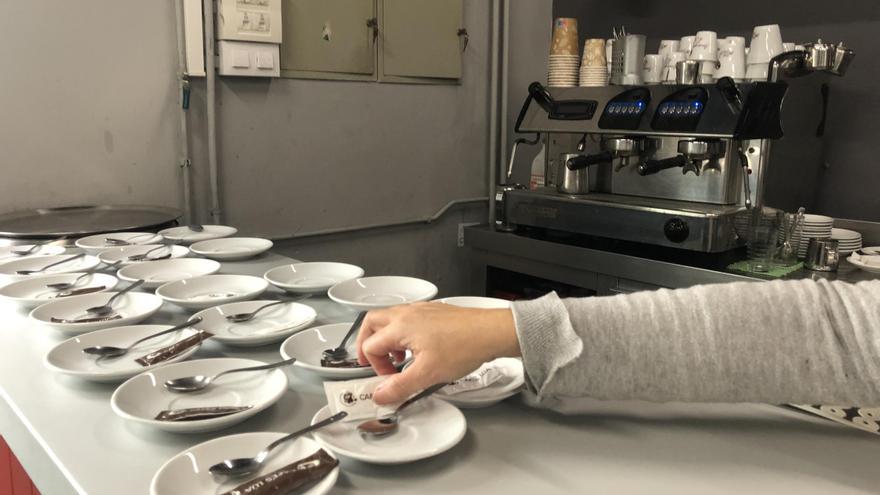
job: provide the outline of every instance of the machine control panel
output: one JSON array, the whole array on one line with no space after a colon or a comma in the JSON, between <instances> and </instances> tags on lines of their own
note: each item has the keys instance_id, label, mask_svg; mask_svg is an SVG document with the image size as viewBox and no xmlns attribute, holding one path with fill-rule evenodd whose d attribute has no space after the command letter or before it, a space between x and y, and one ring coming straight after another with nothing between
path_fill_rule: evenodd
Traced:
<instances>
[{"instance_id":1,"label":"machine control panel","mask_svg":"<svg viewBox=\"0 0 880 495\"><path fill-rule=\"evenodd\" d=\"M690 132L695 130L705 109L708 98L708 93L704 87L690 87L669 95L663 99L657 107L652 122L652 129L660 131Z\"/></svg>"},{"instance_id":2,"label":"machine control panel","mask_svg":"<svg viewBox=\"0 0 880 495\"><path fill-rule=\"evenodd\" d=\"M606 105L598 124L600 128L609 129L619 129L630 130L637 129L646 110L650 102L650 92L645 88L638 87L626 91L612 98Z\"/></svg>"}]
</instances>

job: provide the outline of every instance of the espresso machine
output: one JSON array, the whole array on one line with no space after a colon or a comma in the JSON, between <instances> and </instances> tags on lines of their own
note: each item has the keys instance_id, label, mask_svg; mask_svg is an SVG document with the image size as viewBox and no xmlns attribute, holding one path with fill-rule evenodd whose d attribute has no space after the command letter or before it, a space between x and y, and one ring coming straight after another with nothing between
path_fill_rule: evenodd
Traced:
<instances>
[{"instance_id":1,"label":"espresso machine","mask_svg":"<svg viewBox=\"0 0 880 495\"><path fill-rule=\"evenodd\" d=\"M496 230L509 231L531 227L706 253L722 253L743 244L743 217L752 208L772 206L792 211L812 198L822 165L824 124L828 101L828 75L843 75L853 55L852 49L820 42L807 44L807 51L787 52L772 59L769 81L737 83L728 77L706 84L549 88L533 82L515 125L517 133L535 133L535 140L518 139L515 145L541 142L545 148L545 186L531 190L522 186L504 184L496 189Z\"/></svg>"}]
</instances>

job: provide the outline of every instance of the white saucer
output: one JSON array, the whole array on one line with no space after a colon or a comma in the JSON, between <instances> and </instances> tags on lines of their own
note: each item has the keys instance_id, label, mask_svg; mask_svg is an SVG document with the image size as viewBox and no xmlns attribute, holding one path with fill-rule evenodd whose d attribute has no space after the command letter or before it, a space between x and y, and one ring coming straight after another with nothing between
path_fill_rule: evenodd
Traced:
<instances>
[{"instance_id":1,"label":"white saucer","mask_svg":"<svg viewBox=\"0 0 880 495\"><path fill-rule=\"evenodd\" d=\"M281 266L271 269L264 274L264 278L272 284L290 293L319 293L324 292L339 283L359 278L364 275L364 270L360 267L351 264L332 262L307 262Z\"/></svg>"},{"instance_id":2,"label":"white saucer","mask_svg":"<svg viewBox=\"0 0 880 495\"><path fill-rule=\"evenodd\" d=\"M268 287L268 282L258 277L243 275L206 275L164 284L156 290L156 294L166 300L187 309L202 309L222 304L253 299L263 293Z\"/></svg>"},{"instance_id":3,"label":"white saucer","mask_svg":"<svg viewBox=\"0 0 880 495\"><path fill-rule=\"evenodd\" d=\"M482 366L491 365L506 369L506 376L482 389L465 391L455 394L445 394L443 389L436 392L435 396L461 408L473 408L488 407L519 393L524 383L524 373L522 361L515 358L498 358Z\"/></svg>"},{"instance_id":4,"label":"white saucer","mask_svg":"<svg viewBox=\"0 0 880 495\"><path fill-rule=\"evenodd\" d=\"M45 356L44 362L47 368L60 373L95 382L118 382L157 367L187 359L198 350L200 344L192 347L171 359L146 367L139 364L134 360L161 348L168 346L199 332L191 328L183 329L175 333L158 337L137 345L127 354L119 358L101 359L83 353L82 349L96 345L126 347L139 339L169 329L172 325L135 325L109 328L72 338L57 345Z\"/></svg>"},{"instance_id":5,"label":"white saucer","mask_svg":"<svg viewBox=\"0 0 880 495\"><path fill-rule=\"evenodd\" d=\"M231 303L210 308L193 315L193 318L200 317L204 320L195 327L214 334L213 339L226 344L236 346L258 346L280 341L294 333L312 324L317 317L316 311L309 306L293 302L273 306L258 313L254 319L247 322L233 323L226 320L225 315L251 312L262 306L276 301L258 300Z\"/></svg>"},{"instance_id":6,"label":"white saucer","mask_svg":"<svg viewBox=\"0 0 880 495\"><path fill-rule=\"evenodd\" d=\"M23 307L30 309L55 299L57 294L65 292L47 288L46 284L61 283L72 283L82 273L70 273L53 275L35 276L20 280L0 288L0 298L4 298L14 302ZM97 292L104 292L112 290L118 284L118 279L112 275L97 273L92 273L79 281L72 290L94 287L104 286L105 288Z\"/></svg>"},{"instance_id":7,"label":"white saucer","mask_svg":"<svg viewBox=\"0 0 880 495\"><path fill-rule=\"evenodd\" d=\"M215 239L196 242L189 247L195 254L217 260L243 260L257 256L267 251L273 247L273 242L267 239L242 237L229 237L225 238Z\"/></svg>"},{"instance_id":8,"label":"white saucer","mask_svg":"<svg viewBox=\"0 0 880 495\"><path fill-rule=\"evenodd\" d=\"M163 430L178 433L193 433L219 430L244 421L275 403L287 391L288 379L283 370L279 369L231 374L220 378L206 389L196 393L175 393L164 389L165 380L197 375L211 376L226 370L262 365L267 363L250 359L230 358L217 358L181 362L156 368L131 378L116 389L111 398L111 406L114 412L122 418ZM201 407L238 406L253 405L251 409L226 416L208 419L176 422L155 420L156 415L163 410Z\"/></svg>"},{"instance_id":9,"label":"white saucer","mask_svg":"<svg viewBox=\"0 0 880 495\"><path fill-rule=\"evenodd\" d=\"M876 274L880 274L880 252L875 256L863 256L853 252L847 259L850 263L867 272ZM876 251L880 251L880 248L863 248L862 251L870 254Z\"/></svg>"},{"instance_id":10,"label":"white saucer","mask_svg":"<svg viewBox=\"0 0 880 495\"><path fill-rule=\"evenodd\" d=\"M466 420L461 411L454 406L438 399L429 397L412 405L401 415L398 431L383 438L363 439L355 429L359 421L339 422L323 428L313 433L313 437L320 444L338 455L374 464L401 464L435 456L448 450L460 442L466 433ZM312 424L329 417L328 407L324 406L312 417Z\"/></svg>"},{"instance_id":11,"label":"white saucer","mask_svg":"<svg viewBox=\"0 0 880 495\"><path fill-rule=\"evenodd\" d=\"M147 232L116 232L112 233L99 234L81 238L76 241L75 245L91 255L96 255L106 249L121 246L118 244L106 242L106 239L110 238L128 242L135 245L161 243L162 237L158 234Z\"/></svg>"},{"instance_id":12,"label":"white saucer","mask_svg":"<svg viewBox=\"0 0 880 495\"><path fill-rule=\"evenodd\" d=\"M30 314L30 318L46 325L65 334L76 335L106 328L135 324L148 318L157 312L162 305L162 299L152 294L141 292L130 292L120 297L114 304L113 309L121 318L103 321L86 323L53 323L50 318L74 319L87 317L86 308L104 305L115 292L102 292L54 300L37 307Z\"/></svg>"},{"instance_id":13,"label":"white saucer","mask_svg":"<svg viewBox=\"0 0 880 495\"><path fill-rule=\"evenodd\" d=\"M497 298L470 296L459 296L457 297L452 297L439 299L437 302L460 307L484 309L506 309L511 307L511 301Z\"/></svg>"},{"instance_id":14,"label":"white saucer","mask_svg":"<svg viewBox=\"0 0 880 495\"><path fill-rule=\"evenodd\" d=\"M433 283L418 278L395 276L379 276L373 277L360 278L339 283L329 289L328 296L334 301L357 310L366 310L384 308L396 305L429 300L436 296L438 289Z\"/></svg>"},{"instance_id":15,"label":"white saucer","mask_svg":"<svg viewBox=\"0 0 880 495\"><path fill-rule=\"evenodd\" d=\"M24 244L20 245L0 246L0 262L7 261L13 259L22 259L24 256L11 254L13 250L27 250L33 247L33 244ZM43 256L56 255L64 253L66 249L62 246L56 245L41 245L30 254L26 255L25 256Z\"/></svg>"},{"instance_id":16,"label":"white saucer","mask_svg":"<svg viewBox=\"0 0 880 495\"><path fill-rule=\"evenodd\" d=\"M120 269L117 273L120 279L131 282L141 279L145 281L142 287L146 289L154 289L166 283L213 274L219 271L221 267L220 263L212 260L193 258L181 258L175 259L162 260L139 263L135 263Z\"/></svg>"},{"instance_id":17,"label":"white saucer","mask_svg":"<svg viewBox=\"0 0 880 495\"><path fill-rule=\"evenodd\" d=\"M152 250L148 256L152 258L166 256L170 254L170 259L174 259L186 257L189 253L189 249L183 246L169 245L162 249L157 249L162 245L158 244L149 244L145 245L137 245L117 247L107 249L98 254L98 258L103 262L107 264L113 264L120 261L120 265L128 265L136 263L162 260L129 261L128 257L144 254Z\"/></svg>"},{"instance_id":18,"label":"white saucer","mask_svg":"<svg viewBox=\"0 0 880 495\"><path fill-rule=\"evenodd\" d=\"M272 442L286 435L286 433L254 432L226 436L203 442L180 453L163 464L153 478L150 487L150 495L215 495L229 491L245 481L272 472L317 452L322 447L312 439L303 437L283 444L274 450L261 471L242 479L232 479L219 482L207 471L211 466L230 458L248 457L255 455ZM329 492L337 481L340 469L338 465L324 478L304 491L297 491L301 495L323 495ZM332 451L327 453L334 457Z\"/></svg>"},{"instance_id":19,"label":"white saucer","mask_svg":"<svg viewBox=\"0 0 880 495\"><path fill-rule=\"evenodd\" d=\"M324 350L337 347L351 327L352 322L319 326L307 329L293 335L283 342L280 349L281 354L284 359L296 358L295 366L307 370L325 378L336 379L350 379L375 375L373 368L369 366L354 368L334 368L321 366L321 359ZM356 357L357 353L354 336L349 341L347 348L351 357Z\"/></svg>"},{"instance_id":20,"label":"white saucer","mask_svg":"<svg viewBox=\"0 0 880 495\"><path fill-rule=\"evenodd\" d=\"M59 274L63 273L86 272L90 271L97 266L100 262L95 256L88 255L74 260L63 263L39 273L31 275L19 275L15 272L19 270L37 270L56 262L71 258L76 255L65 254L61 255L31 256L10 260L0 263L0 281L10 282L39 276Z\"/></svg>"},{"instance_id":21,"label":"white saucer","mask_svg":"<svg viewBox=\"0 0 880 495\"><path fill-rule=\"evenodd\" d=\"M191 244L196 242L227 237L235 235L238 231L235 227L220 225L204 225L202 232L196 232L192 230L187 226L181 226L162 230L158 233L170 241L186 244Z\"/></svg>"}]
</instances>

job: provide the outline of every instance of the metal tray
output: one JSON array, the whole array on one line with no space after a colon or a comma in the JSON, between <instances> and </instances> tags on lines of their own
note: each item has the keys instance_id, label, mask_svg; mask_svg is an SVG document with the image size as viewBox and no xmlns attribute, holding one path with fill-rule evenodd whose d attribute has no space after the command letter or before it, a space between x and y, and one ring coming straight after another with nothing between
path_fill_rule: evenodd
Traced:
<instances>
[{"instance_id":1,"label":"metal tray","mask_svg":"<svg viewBox=\"0 0 880 495\"><path fill-rule=\"evenodd\" d=\"M79 237L107 232L115 232L141 230L153 231L176 224L181 215L179 210L166 207L131 205L121 206L79 206L23 210L0 215L0 237L15 239L49 239L61 237Z\"/></svg>"}]
</instances>

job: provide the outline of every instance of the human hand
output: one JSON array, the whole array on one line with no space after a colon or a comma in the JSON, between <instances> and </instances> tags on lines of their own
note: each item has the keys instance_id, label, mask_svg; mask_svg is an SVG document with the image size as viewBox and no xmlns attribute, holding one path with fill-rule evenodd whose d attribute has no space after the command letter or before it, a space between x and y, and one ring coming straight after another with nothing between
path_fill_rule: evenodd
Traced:
<instances>
[{"instance_id":1,"label":"human hand","mask_svg":"<svg viewBox=\"0 0 880 495\"><path fill-rule=\"evenodd\" d=\"M378 375L392 375L375 390L373 400L380 405L398 402L434 384L453 381L471 372L484 363L499 357L520 356L520 350L512 314L509 309L482 309L464 308L441 303L417 303L368 312L357 337L358 359L361 365L371 364ZM413 363L399 374L388 358L390 354L395 362L403 361L406 349L413 353Z\"/></svg>"}]
</instances>

